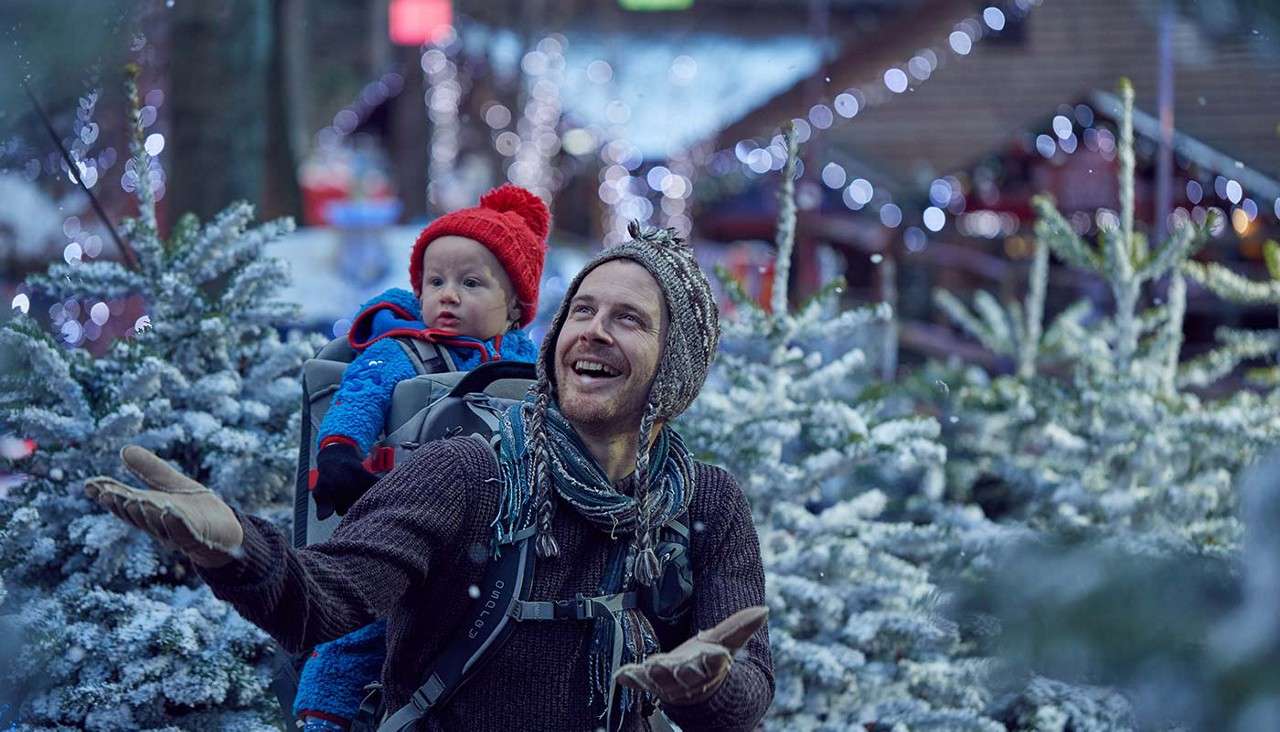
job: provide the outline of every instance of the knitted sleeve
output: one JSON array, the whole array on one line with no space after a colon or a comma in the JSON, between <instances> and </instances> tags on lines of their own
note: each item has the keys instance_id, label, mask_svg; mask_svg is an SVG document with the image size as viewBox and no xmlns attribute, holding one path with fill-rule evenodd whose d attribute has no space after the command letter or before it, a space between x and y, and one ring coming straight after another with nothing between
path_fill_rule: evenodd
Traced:
<instances>
[{"instance_id":1,"label":"knitted sleeve","mask_svg":"<svg viewBox=\"0 0 1280 732\"><path fill-rule=\"evenodd\" d=\"M411 458L374 485L349 511L329 540L301 549L292 548L284 533L262 518L237 513L244 528L243 557L219 568L197 568L216 596L232 604L238 612L294 653L346 634L388 614L410 588L423 584L437 557L446 555L455 543L469 512L467 471L474 466L459 457L459 449L448 440L425 444Z\"/></svg>"},{"instance_id":2,"label":"knitted sleeve","mask_svg":"<svg viewBox=\"0 0 1280 732\"><path fill-rule=\"evenodd\" d=\"M723 469L699 464L693 519L694 618L695 632L712 627L735 612L747 607L765 604L764 575L758 540L747 501L734 479ZM683 729L748 731L754 729L771 704L774 692L774 680L767 625L754 635L736 658L727 679L711 697L695 705L663 705L664 712Z\"/></svg>"},{"instance_id":3,"label":"knitted sleeve","mask_svg":"<svg viewBox=\"0 0 1280 732\"><path fill-rule=\"evenodd\" d=\"M395 384L417 375L413 365L399 344L390 338L376 341L346 368L339 388L321 424L318 437L321 448L332 438L343 437L354 443L362 455L367 455L382 432L390 409Z\"/></svg>"}]
</instances>

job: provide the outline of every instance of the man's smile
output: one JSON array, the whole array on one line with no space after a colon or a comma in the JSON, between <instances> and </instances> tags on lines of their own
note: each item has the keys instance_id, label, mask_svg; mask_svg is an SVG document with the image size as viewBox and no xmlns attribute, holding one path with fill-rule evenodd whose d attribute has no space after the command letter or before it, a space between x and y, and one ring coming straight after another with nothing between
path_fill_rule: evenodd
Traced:
<instances>
[{"instance_id":1,"label":"man's smile","mask_svg":"<svg viewBox=\"0 0 1280 732\"><path fill-rule=\"evenodd\" d=\"M584 376L606 378L610 378L619 376L621 372L609 365L599 361L591 359L576 359L572 365L572 370L579 375Z\"/></svg>"}]
</instances>

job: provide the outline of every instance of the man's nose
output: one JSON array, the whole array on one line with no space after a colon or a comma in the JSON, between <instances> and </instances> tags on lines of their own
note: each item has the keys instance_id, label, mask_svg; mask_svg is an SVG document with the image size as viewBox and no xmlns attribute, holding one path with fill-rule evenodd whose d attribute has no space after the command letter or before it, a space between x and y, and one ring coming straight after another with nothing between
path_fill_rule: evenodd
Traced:
<instances>
[{"instance_id":1,"label":"man's nose","mask_svg":"<svg viewBox=\"0 0 1280 732\"><path fill-rule=\"evenodd\" d=\"M441 291L440 300L444 302L458 303L460 300L456 288L452 286L445 286Z\"/></svg>"},{"instance_id":2,"label":"man's nose","mask_svg":"<svg viewBox=\"0 0 1280 732\"><path fill-rule=\"evenodd\" d=\"M608 343L612 343L612 338L606 325L606 319L602 313L598 313L587 325L582 334L582 339L599 342Z\"/></svg>"}]
</instances>

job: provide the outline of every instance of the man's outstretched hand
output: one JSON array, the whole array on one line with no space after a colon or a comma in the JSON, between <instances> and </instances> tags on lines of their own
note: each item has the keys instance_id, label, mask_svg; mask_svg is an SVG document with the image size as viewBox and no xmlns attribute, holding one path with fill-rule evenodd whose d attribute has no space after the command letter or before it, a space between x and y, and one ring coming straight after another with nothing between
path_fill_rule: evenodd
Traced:
<instances>
[{"instance_id":1,"label":"man's outstretched hand","mask_svg":"<svg viewBox=\"0 0 1280 732\"><path fill-rule=\"evenodd\" d=\"M225 565L239 555L243 538L242 526L232 510L212 491L186 476L146 449L127 445L120 454L127 469L150 489L136 489L104 476L87 479L85 486L86 494L121 519L151 535L165 544L186 554L198 565L211 568Z\"/></svg>"},{"instance_id":2,"label":"man's outstretched hand","mask_svg":"<svg viewBox=\"0 0 1280 732\"><path fill-rule=\"evenodd\" d=\"M663 703L678 705L694 704L709 698L727 678L735 655L767 620L768 607L757 606L740 610L710 629L702 631L669 652L652 655L642 663L625 665L615 672L614 678L621 686L651 692Z\"/></svg>"}]
</instances>

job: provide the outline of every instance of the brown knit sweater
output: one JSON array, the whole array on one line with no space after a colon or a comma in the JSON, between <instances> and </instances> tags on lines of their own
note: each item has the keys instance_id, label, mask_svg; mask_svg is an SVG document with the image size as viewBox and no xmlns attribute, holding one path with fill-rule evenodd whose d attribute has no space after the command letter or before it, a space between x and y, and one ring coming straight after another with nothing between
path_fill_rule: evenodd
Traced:
<instances>
[{"instance_id":1,"label":"brown knit sweater","mask_svg":"<svg viewBox=\"0 0 1280 732\"><path fill-rule=\"evenodd\" d=\"M292 549L285 535L260 518L243 515L245 558L220 568L200 571L215 593L295 653L362 627L381 615L388 617L388 653L382 676L389 709L398 709L421 683L429 660L454 636L471 600L468 589L480 583L489 553L500 483L492 453L474 439L459 438L427 444L357 501L329 541L300 550ZM595 730L603 725L589 710L588 649L591 621L519 623L510 639L428 724L430 730ZM719 468L698 462L689 518L695 596L688 635L712 626L741 608L764 604L764 573L748 503L731 475ZM767 628L760 629L737 658L726 681L705 703L664 707L665 714L684 729L749 730L755 727L772 701L774 684ZM561 548L560 558L538 562L530 600L547 600L596 595L610 540L564 504L558 505L552 530ZM643 722L633 713L623 729L640 730Z\"/></svg>"}]
</instances>

